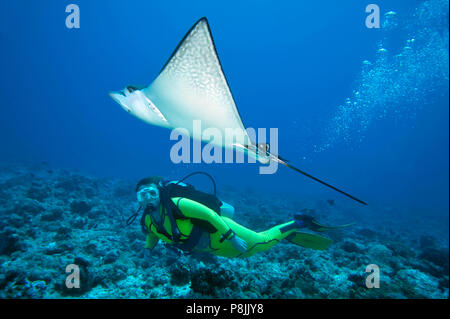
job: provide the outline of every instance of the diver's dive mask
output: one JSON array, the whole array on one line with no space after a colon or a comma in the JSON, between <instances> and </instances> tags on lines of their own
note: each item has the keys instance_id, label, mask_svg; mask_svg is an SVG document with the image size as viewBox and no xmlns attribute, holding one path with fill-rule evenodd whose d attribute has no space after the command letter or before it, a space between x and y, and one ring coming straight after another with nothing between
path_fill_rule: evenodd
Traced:
<instances>
[{"instance_id":1,"label":"diver's dive mask","mask_svg":"<svg viewBox=\"0 0 450 319\"><path fill-rule=\"evenodd\" d=\"M159 191L156 185L152 184L153 185L142 187L137 193L137 199L141 205L141 206L145 206L150 205L156 208L159 204Z\"/></svg>"}]
</instances>

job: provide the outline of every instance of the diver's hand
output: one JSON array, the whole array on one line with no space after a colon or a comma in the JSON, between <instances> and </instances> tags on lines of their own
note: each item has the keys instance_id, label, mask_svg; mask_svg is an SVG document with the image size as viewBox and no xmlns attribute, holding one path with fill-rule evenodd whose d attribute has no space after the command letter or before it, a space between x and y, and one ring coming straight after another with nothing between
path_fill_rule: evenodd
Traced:
<instances>
[{"instance_id":1,"label":"diver's hand","mask_svg":"<svg viewBox=\"0 0 450 319\"><path fill-rule=\"evenodd\" d=\"M247 250L247 245L246 241L242 239L236 235L234 234L232 238L230 240L234 248L243 253Z\"/></svg>"}]
</instances>

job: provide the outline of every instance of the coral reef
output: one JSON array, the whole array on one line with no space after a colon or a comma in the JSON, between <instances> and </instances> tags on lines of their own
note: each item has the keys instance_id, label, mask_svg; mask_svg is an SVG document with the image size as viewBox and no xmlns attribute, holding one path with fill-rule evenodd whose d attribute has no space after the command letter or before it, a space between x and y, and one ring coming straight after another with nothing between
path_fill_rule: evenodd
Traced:
<instances>
[{"instance_id":1,"label":"coral reef","mask_svg":"<svg viewBox=\"0 0 450 319\"><path fill-rule=\"evenodd\" d=\"M126 220L136 209L133 182L116 179L107 179L61 170L51 170L44 166L3 165L0 170L0 298L448 298L449 270L448 228L437 231L439 225L421 225L413 232L409 231L412 222L389 212L378 212L377 222L369 222L361 215L357 225L346 229L333 231L328 234L335 242L327 251L313 251L282 242L272 249L247 259L229 259L207 254L186 254L175 251L160 243L151 252L143 248L145 239L137 222L126 228ZM224 186L219 196L236 207L235 221L258 231L291 219L295 211L303 211L316 216L326 223L340 222L355 219L359 216L337 200L304 200L265 196L248 191L244 200L239 189ZM66 288L66 267L72 264L78 265L80 273L80 288ZM380 287L369 289L366 285L366 266L376 264L380 270Z\"/></svg>"}]
</instances>

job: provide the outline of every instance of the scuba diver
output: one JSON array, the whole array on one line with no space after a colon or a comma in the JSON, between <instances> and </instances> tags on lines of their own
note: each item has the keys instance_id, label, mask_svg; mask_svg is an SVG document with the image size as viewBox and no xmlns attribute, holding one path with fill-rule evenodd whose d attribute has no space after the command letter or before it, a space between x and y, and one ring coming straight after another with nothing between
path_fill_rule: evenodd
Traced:
<instances>
[{"instance_id":1,"label":"scuba diver","mask_svg":"<svg viewBox=\"0 0 450 319\"><path fill-rule=\"evenodd\" d=\"M302 229L306 229L318 232L349 226L351 225L325 226L320 224L311 216L304 214L295 214L293 220L261 232L256 232L233 221L234 207L220 200L216 195L216 186L214 180L209 174L202 172L195 172L178 181L166 181L157 176L147 177L138 182L136 189L136 194L139 205L139 210L126 221L128 225L134 221L140 212L142 212L141 223L142 230L146 236L145 248L153 249L160 240L187 253L198 252L208 252L220 256L233 258L238 257L244 258L268 250L284 239L290 242L303 247L320 250L327 249L332 243L331 239L314 234L298 231ZM214 186L214 194L205 193L182 181L195 174L204 174L210 178Z\"/></svg>"}]
</instances>

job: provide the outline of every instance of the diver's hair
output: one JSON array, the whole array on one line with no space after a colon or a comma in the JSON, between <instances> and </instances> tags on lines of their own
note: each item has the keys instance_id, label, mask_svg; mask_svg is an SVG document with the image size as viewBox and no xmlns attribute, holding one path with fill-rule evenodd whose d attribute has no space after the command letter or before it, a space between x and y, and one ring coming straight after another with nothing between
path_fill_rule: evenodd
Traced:
<instances>
[{"instance_id":1,"label":"diver's hair","mask_svg":"<svg viewBox=\"0 0 450 319\"><path fill-rule=\"evenodd\" d=\"M159 176L151 176L149 177L144 178L137 183L135 192L136 191L137 193L138 191L142 186L147 185L153 184L158 185L161 180L162 182L163 178Z\"/></svg>"}]
</instances>

